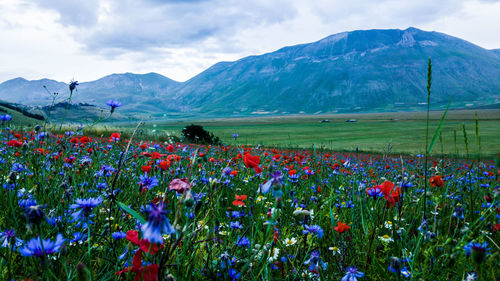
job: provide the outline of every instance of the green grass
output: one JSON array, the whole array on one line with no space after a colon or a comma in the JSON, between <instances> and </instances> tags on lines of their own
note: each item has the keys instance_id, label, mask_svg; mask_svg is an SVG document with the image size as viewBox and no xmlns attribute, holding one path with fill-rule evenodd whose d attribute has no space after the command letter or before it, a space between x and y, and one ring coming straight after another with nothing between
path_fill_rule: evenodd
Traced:
<instances>
[{"instance_id":1,"label":"green grass","mask_svg":"<svg viewBox=\"0 0 500 281\"><path fill-rule=\"evenodd\" d=\"M339 151L359 149L361 151L407 153L423 153L425 148L425 112L416 112L406 113L353 114L348 114L325 116L302 116L245 118L160 122L149 122L141 129L148 131L156 130L155 136L168 131L179 135L183 127L191 123L199 124L222 139L224 143L254 145L259 144L270 147L296 147L309 148L313 146ZM439 140L433 148L433 154L455 154L454 132L456 129L457 141L457 149L463 157L466 151L462 129L462 123L466 126L470 155L477 154L479 150L475 140L475 126L474 113L477 112L479 117L479 133L481 141L481 155L488 156L500 150L500 110L480 110L476 111L456 110L449 112L442 129L443 152ZM438 111L431 113L431 121L430 126L431 137L438 125L442 112ZM344 121L353 118L357 119L357 123L348 123ZM236 141L231 137L235 133L240 134ZM319 123L324 119L328 119L331 123Z\"/></svg>"},{"instance_id":2,"label":"green grass","mask_svg":"<svg viewBox=\"0 0 500 281\"><path fill-rule=\"evenodd\" d=\"M8 122L10 125L21 126L27 128L35 126L37 124L43 124L43 121L38 120L24 115L22 113L0 105L0 115L8 114L12 116L12 120Z\"/></svg>"}]
</instances>

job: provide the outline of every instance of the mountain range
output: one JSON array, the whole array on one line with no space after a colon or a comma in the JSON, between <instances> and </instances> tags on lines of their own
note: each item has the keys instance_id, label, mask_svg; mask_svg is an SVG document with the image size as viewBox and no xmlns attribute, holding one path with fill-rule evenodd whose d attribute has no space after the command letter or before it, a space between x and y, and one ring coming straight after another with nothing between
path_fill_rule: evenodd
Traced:
<instances>
[{"instance_id":1,"label":"mountain range","mask_svg":"<svg viewBox=\"0 0 500 281\"><path fill-rule=\"evenodd\" d=\"M279 114L392 111L397 110L416 110L425 108L428 58L432 57L432 85L431 104L433 108L442 108L451 99L452 107L481 106L500 103L500 49L488 50L461 39L437 32L427 32L413 27L403 30L361 30L331 35L316 42L285 47L274 52L248 57L232 62L219 62L185 82L178 82L156 73L140 74L113 74L94 81L81 83L72 97L74 101L103 106L108 99L115 99L123 102L123 109L130 113L146 113L152 116L247 116L263 114ZM46 79L29 81L22 78L16 78L0 84L0 99L30 105L46 105L51 103L51 92L58 92L60 97L68 97L68 83Z\"/></svg>"}]
</instances>

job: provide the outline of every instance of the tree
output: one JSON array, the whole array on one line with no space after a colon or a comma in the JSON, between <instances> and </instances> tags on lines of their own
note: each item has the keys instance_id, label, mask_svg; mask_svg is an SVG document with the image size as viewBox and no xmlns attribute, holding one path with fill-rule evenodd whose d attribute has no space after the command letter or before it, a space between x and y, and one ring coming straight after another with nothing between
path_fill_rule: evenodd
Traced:
<instances>
[{"instance_id":1,"label":"tree","mask_svg":"<svg viewBox=\"0 0 500 281\"><path fill-rule=\"evenodd\" d=\"M205 130L202 126L198 125L191 124L191 125L185 127L182 131L185 141L187 141L191 143L206 144L210 144L217 145L221 143L219 138L212 133L209 132Z\"/></svg>"}]
</instances>

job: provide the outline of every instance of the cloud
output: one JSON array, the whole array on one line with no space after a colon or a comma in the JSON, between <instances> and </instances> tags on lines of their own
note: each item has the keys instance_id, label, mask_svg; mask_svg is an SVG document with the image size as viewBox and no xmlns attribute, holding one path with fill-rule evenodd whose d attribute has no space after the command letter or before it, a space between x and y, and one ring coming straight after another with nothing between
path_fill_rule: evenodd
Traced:
<instances>
[{"instance_id":1,"label":"cloud","mask_svg":"<svg viewBox=\"0 0 500 281\"><path fill-rule=\"evenodd\" d=\"M35 0L32 2L42 9L48 9L56 11L59 15L59 20L62 24L74 26L79 27L84 27L96 25L98 22L98 18L100 5L98 0Z\"/></svg>"},{"instance_id":2,"label":"cloud","mask_svg":"<svg viewBox=\"0 0 500 281\"><path fill-rule=\"evenodd\" d=\"M36 0L37 5L43 8L55 10L59 15L59 22L66 26L76 27L75 34L90 51L99 52L106 55L116 55L126 51L135 51L153 48L182 47L190 47L203 42L211 38L216 38L222 42L227 41L242 28L248 28L280 22L294 16L296 12L287 0L267 1L263 0L253 1L223 0L180 0L174 1L146 0L142 1L128 0L81 1L75 0Z\"/></svg>"}]
</instances>

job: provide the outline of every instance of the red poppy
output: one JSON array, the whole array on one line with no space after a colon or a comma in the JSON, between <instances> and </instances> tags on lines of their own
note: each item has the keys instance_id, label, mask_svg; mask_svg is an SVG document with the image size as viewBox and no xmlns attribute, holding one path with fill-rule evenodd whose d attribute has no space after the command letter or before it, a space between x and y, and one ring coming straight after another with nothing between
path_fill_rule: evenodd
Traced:
<instances>
[{"instance_id":1,"label":"red poppy","mask_svg":"<svg viewBox=\"0 0 500 281\"><path fill-rule=\"evenodd\" d=\"M91 140L89 137L85 136L84 136L79 139L80 143L85 144L90 142Z\"/></svg>"},{"instance_id":2,"label":"red poppy","mask_svg":"<svg viewBox=\"0 0 500 281\"><path fill-rule=\"evenodd\" d=\"M9 142L8 140L7 146L12 147L17 147L17 148L22 146L22 142L21 142L17 140L10 140Z\"/></svg>"},{"instance_id":3,"label":"red poppy","mask_svg":"<svg viewBox=\"0 0 500 281\"><path fill-rule=\"evenodd\" d=\"M335 227L334 228L338 233L342 233L350 229L351 227L346 224L339 221L338 220L338 225Z\"/></svg>"},{"instance_id":4,"label":"red poppy","mask_svg":"<svg viewBox=\"0 0 500 281\"><path fill-rule=\"evenodd\" d=\"M254 156L248 153L243 156L243 158L244 162L247 167L252 168L258 167L259 163L260 165L260 161L261 161L259 156Z\"/></svg>"},{"instance_id":5,"label":"red poppy","mask_svg":"<svg viewBox=\"0 0 500 281\"><path fill-rule=\"evenodd\" d=\"M172 162L164 160L159 163L159 167L164 171L168 169L170 167L171 163Z\"/></svg>"},{"instance_id":6,"label":"red poppy","mask_svg":"<svg viewBox=\"0 0 500 281\"><path fill-rule=\"evenodd\" d=\"M233 205L238 206L245 206L245 203L243 201L247 199L247 195L235 195L235 199L237 199L233 201Z\"/></svg>"},{"instance_id":7,"label":"red poppy","mask_svg":"<svg viewBox=\"0 0 500 281\"><path fill-rule=\"evenodd\" d=\"M442 179L439 175L436 175L431 178L430 179L429 181L432 187L441 187L445 184L444 183Z\"/></svg>"},{"instance_id":8,"label":"red poppy","mask_svg":"<svg viewBox=\"0 0 500 281\"><path fill-rule=\"evenodd\" d=\"M111 137L112 140L119 140L121 136L120 135L119 133L112 133L110 137Z\"/></svg>"},{"instance_id":9,"label":"red poppy","mask_svg":"<svg viewBox=\"0 0 500 281\"><path fill-rule=\"evenodd\" d=\"M151 166L145 165L143 166L141 167L143 168L141 168L144 173L150 173L152 168Z\"/></svg>"}]
</instances>

